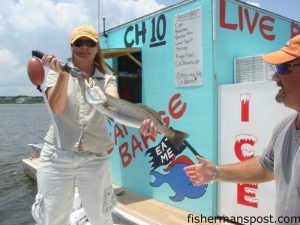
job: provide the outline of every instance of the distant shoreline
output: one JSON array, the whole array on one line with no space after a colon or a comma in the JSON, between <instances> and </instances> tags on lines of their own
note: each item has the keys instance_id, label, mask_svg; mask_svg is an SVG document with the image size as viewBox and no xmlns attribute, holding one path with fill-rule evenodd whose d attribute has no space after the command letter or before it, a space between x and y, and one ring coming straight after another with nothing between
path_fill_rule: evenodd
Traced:
<instances>
[{"instance_id":1,"label":"distant shoreline","mask_svg":"<svg viewBox=\"0 0 300 225\"><path fill-rule=\"evenodd\" d=\"M0 104L33 104L44 103L44 100L42 96L25 96L22 95L18 96L0 96Z\"/></svg>"}]
</instances>

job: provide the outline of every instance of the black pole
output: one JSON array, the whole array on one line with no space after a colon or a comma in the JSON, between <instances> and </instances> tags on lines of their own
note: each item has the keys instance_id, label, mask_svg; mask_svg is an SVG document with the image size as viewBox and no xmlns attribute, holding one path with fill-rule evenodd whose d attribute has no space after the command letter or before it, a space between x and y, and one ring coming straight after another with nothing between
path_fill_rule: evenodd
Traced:
<instances>
[{"instance_id":1,"label":"black pole","mask_svg":"<svg viewBox=\"0 0 300 225\"><path fill-rule=\"evenodd\" d=\"M105 16L103 19L103 35L104 37L108 37L108 36L105 31Z\"/></svg>"},{"instance_id":2,"label":"black pole","mask_svg":"<svg viewBox=\"0 0 300 225\"><path fill-rule=\"evenodd\" d=\"M192 153L196 156L198 156L202 157L189 143L185 140L183 143L185 146L189 148Z\"/></svg>"}]
</instances>

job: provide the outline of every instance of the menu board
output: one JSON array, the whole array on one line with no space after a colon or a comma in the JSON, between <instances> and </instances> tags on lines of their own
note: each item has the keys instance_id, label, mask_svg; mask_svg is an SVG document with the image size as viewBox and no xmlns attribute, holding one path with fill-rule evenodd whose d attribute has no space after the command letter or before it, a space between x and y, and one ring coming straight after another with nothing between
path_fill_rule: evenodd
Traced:
<instances>
[{"instance_id":1,"label":"menu board","mask_svg":"<svg viewBox=\"0 0 300 225\"><path fill-rule=\"evenodd\" d=\"M199 86L203 84L203 51L202 28L202 8L197 8L181 14L175 15L174 20L174 40L175 76L175 86L178 87L195 86Z\"/></svg>"}]
</instances>

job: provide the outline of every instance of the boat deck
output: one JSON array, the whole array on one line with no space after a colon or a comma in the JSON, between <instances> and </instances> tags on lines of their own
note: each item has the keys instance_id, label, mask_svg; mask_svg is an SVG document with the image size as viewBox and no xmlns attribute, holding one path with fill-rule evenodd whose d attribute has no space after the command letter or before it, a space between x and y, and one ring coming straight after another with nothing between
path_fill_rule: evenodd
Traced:
<instances>
[{"instance_id":1,"label":"boat deck","mask_svg":"<svg viewBox=\"0 0 300 225\"><path fill-rule=\"evenodd\" d=\"M147 198L136 193L130 191L122 187L114 185L114 189L116 194L118 198L118 202L116 208L117 212L122 212L126 215L131 215L129 216L136 219L136 221L141 221L145 224L158 225L174 225L197 224L224 225L232 223L201 223L196 221L188 223L188 215L191 213L178 208L177 208L161 202L154 199ZM37 157L32 159L23 159L24 173L36 181L36 170L38 163ZM121 224L125 225L127 224L134 225L138 225L143 224L140 222L130 222L128 219L128 223L124 223L124 219Z\"/></svg>"}]
</instances>

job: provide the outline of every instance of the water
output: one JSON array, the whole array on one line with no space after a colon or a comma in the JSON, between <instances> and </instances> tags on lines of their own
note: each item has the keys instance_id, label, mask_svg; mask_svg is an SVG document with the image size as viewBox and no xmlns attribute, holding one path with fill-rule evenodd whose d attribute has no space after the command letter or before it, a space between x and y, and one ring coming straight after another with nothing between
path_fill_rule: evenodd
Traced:
<instances>
[{"instance_id":1,"label":"water","mask_svg":"<svg viewBox=\"0 0 300 225\"><path fill-rule=\"evenodd\" d=\"M34 222L31 216L31 207L34 201L36 190L36 183L24 175L23 170L22 159L28 157L32 151L32 149L26 145L32 143L41 143L48 129L50 118L45 105L43 104L30 104L26 105L18 104L0 104L0 225L32 225Z\"/></svg>"}]
</instances>

